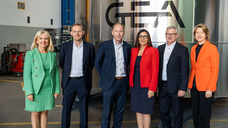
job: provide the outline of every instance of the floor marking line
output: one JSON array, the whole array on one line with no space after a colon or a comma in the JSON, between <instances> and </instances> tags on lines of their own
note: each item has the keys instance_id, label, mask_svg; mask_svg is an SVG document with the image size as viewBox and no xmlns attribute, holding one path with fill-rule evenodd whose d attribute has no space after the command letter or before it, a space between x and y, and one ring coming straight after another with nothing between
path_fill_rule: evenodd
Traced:
<instances>
[{"instance_id":1,"label":"floor marking line","mask_svg":"<svg viewBox=\"0 0 228 128\"><path fill-rule=\"evenodd\" d=\"M9 82L22 83L24 82L21 81L17 81L5 80L0 79L0 81Z\"/></svg>"},{"instance_id":2,"label":"floor marking line","mask_svg":"<svg viewBox=\"0 0 228 128\"><path fill-rule=\"evenodd\" d=\"M228 119L211 119L211 121L216 122L216 121L221 122L223 121L226 122L228 121Z\"/></svg>"},{"instance_id":3,"label":"floor marking line","mask_svg":"<svg viewBox=\"0 0 228 128\"><path fill-rule=\"evenodd\" d=\"M5 80L0 79L0 81L9 82L20 83L23 90L24 84L24 82L18 81ZM25 95L25 92L24 93Z\"/></svg>"},{"instance_id":4,"label":"floor marking line","mask_svg":"<svg viewBox=\"0 0 228 128\"><path fill-rule=\"evenodd\" d=\"M0 123L0 125L29 125L30 124L31 126L31 123Z\"/></svg>"}]
</instances>

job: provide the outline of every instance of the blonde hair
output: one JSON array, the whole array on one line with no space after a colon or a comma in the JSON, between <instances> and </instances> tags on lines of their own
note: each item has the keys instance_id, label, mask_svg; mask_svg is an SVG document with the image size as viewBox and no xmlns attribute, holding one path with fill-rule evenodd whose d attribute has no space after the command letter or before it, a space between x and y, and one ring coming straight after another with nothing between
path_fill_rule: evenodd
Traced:
<instances>
[{"instance_id":1,"label":"blonde hair","mask_svg":"<svg viewBox=\"0 0 228 128\"><path fill-rule=\"evenodd\" d=\"M193 31L194 36L194 40L196 40L195 35L197 27L198 28L202 28L203 31L206 35L206 40L209 41L210 39L209 33L210 34L209 30L206 25L205 25L201 23L196 26L195 27Z\"/></svg>"},{"instance_id":2,"label":"blonde hair","mask_svg":"<svg viewBox=\"0 0 228 128\"><path fill-rule=\"evenodd\" d=\"M47 47L47 51L52 52L54 49L53 43L50 35L47 31L43 31L41 30L37 32L34 38L33 42L31 46L31 50L35 48L38 48L37 39L43 34L44 34L48 37L48 41L49 43Z\"/></svg>"}]
</instances>

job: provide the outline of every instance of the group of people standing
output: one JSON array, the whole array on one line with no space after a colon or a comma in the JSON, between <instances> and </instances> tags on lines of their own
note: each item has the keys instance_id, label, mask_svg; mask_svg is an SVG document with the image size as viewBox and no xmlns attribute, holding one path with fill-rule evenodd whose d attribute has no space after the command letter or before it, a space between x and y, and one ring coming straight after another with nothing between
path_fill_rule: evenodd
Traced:
<instances>
[{"instance_id":1,"label":"group of people standing","mask_svg":"<svg viewBox=\"0 0 228 128\"><path fill-rule=\"evenodd\" d=\"M110 128L111 113L114 107L113 128L121 128L126 99L129 86L131 90L131 110L136 112L137 123L139 128L150 128L151 116L154 112L155 92L159 93L159 108L161 120L163 128L182 128L183 122L183 97L188 87L191 94L193 110L193 120L195 128L210 128L211 109L218 76L219 66L219 54L216 46L209 42L209 30L204 24L200 24L195 27L193 32L194 38L198 43L191 48L191 67L190 79L188 82L189 74L189 57L188 48L180 44L176 41L178 37L177 29L173 26L167 27L165 35L167 42L157 48L153 47L149 32L145 28L139 31L133 48L126 42L122 40L125 33L125 28L123 24L119 23L115 23L112 28L113 39L101 43L95 57L95 47L91 44L81 39L85 33L82 24L74 23L71 28L71 34L74 39L61 45L59 57L60 65L62 69L62 82L61 84L63 97L62 106L62 115L61 128L70 128L70 122L72 106L76 96L79 98L80 120L80 128L88 128L88 101L92 84L92 70L94 65L100 76L99 86L102 90L103 96L103 110L101 124L102 128ZM31 120L33 128L45 128L47 124L47 112L55 107L55 99L60 95L60 89L59 74L56 59L56 55L53 51L53 44L50 35L45 31L38 31L32 43L31 50L26 53L24 68L24 88L26 101L25 110L31 112ZM174 113L174 123L172 127L169 112L171 107ZM130 73L128 70L130 64Z\"/></svg>"}]
</instances>

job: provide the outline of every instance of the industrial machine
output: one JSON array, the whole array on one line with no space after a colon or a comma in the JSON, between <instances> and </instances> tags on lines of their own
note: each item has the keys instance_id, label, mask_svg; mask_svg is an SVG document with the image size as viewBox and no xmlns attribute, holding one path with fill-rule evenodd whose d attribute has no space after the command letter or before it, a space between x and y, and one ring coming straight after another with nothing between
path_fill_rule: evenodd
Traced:
<instances>
[{"instance_id":1,"label":"industrial machine","mask_svg":"<svg viewBox=\"0 0 228 128\"><path fill-rule=\"evenodd\" d=\"M17 74L19 77L22 72L23 74L23 70L25 55L25 53L19 53L16 51L16 49L10 49L11 53L10 68L9 68L11 73L12 72L18 73ZM15 50L15 51L16 52L12 52L12 50Z\"/></svg>"},{"instance_id":2,"label":"industrial machine","mask_svg":"<svg viewBox=\"0 0 228 128\"><path fill-rule=\"evenodd\" d=\"M1 67L2 65L1 70L2 68L1 74L3 75L11 73L17 74L17 76L21 76L23 72L24 63L25 57L25 53L26 45L24 44L9 44L9 46L5 47L4 46L4 51L1 56L1 64L2 62Z\"/></svg>"}]
</instances>

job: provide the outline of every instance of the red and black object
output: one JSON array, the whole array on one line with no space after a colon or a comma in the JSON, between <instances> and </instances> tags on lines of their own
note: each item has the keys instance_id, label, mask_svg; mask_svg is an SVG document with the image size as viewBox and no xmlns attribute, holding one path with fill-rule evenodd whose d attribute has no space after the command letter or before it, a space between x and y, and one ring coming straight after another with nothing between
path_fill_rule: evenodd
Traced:
<instances>
[{"instance_id":1,"label":"red and black object","mask_svg":"<svg viewBox=\"0 0 228 128\"><path fill-rule=\"evenodd\" d=\"M10 72L21 73L23 73L23 69L25 57L25 53L21 53L13 54L12 52L12 59L10 65Z\"/></svg>"},{"instance_id":2,"label":"red and black object","mask_svg":"<svg viewBox=\"0 0 228 128\"><path fill-rule=\"evenodd\" d=\"M9 49L8 45L7 47L4 47L4 51L1 56L1 71L0 75L5 75L11 73L15 73L18 75L16 76L21 76L23 74L24 64L25 56L25 52L17 52L19 51L15 48L13 48Z\"/></svg>"}]
</instances>

